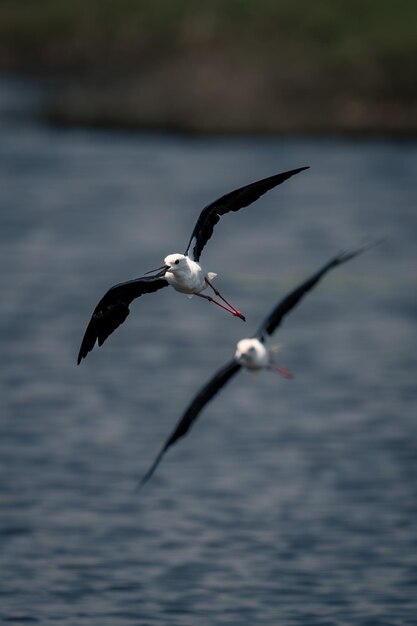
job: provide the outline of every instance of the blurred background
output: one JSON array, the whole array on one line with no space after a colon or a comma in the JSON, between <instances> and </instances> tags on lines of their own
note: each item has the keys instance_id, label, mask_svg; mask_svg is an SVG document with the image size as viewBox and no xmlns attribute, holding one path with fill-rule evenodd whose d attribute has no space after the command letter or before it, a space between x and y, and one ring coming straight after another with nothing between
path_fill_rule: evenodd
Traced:
<instances>
[{"instance_id":1,"label":"blurred background","mask_svg":"<svg viewBox=\"0 0 417 626\"><path fill-rule=\"evenodd\" d=\"M415 624L417 571L416 268L417 92L416 88L417 6L415 2L248 1L0 1L0 289L0 342L2 361L0 389L0 622L91 626L326 625L406 626ZM126 323L77 367L75 358L94 305L110 286L159 266L166 254L183 251L202 207L228 191L268 175L308 164L311 168L271 191L245 210L222 217L201 258L208 271L218 272L217 286L247 316L246 324L199 299L190 300L168 289L137 300ZM381 244L327 275L277 331L281 362L296 375L290 382L270 373L242 372L209 404L188 436L169 451L149 484L138 496L135 487L194 395L233 354L237 340L251 335L278 300L342 249L382 238Z\"/></svg>"},{"instance_id":2,"label":"blurred background","mask_svg":"<svg viewBox=\"0 0 417 626\"><path fill-rule=\"evenodd\" d=\"M336 3L329 0L278 0L140 0L37 0L1 0L0 5L0 67L5 71L18 71L36 75L50 89L42 112L52 121L68 124L87 124L175 130L194 132L367 133L393 132L408 135L417 131L417 83L415 73L417 50L417 10L414 0L382 3L376 0L342 0Z\"/></svg>"}]
</instances>

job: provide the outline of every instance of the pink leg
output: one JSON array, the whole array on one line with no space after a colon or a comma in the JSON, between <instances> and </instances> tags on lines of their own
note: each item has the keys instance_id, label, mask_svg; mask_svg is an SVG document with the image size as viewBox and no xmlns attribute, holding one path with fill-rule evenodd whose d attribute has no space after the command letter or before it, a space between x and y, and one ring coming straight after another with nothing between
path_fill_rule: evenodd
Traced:
<instances>
[{"instance_id":1,"label":"pink leg","mask_svg":"<svg viewBox=\"0 0 417 626\"><path fill-rule=\"evenodd\" d=\"M272 371L276 371L282 376L285 378L290 379L294 378L294 375L285 368L275 363L270 363L268 367L268 369Z\"/></svg>"},{"instance_id":2,"label":"pink leg","mask_svg":"<svg viewBox=\"0 0 417 626\"><path fill-rule=\"evenodd\" d=\"M220 303L215 300L210 296L205 295L200 293L196 293L192 295L194 295L205 299L213 303L235 316L239 317L244 320L246 319L237 311L232 309L229 309Z\"/></svg>"},{"instance_id":3,"label":"pink leg","mask_svg":"<svg viewBox=\"0 0 417 626\"><path fill-rule=\"evenodd\" d=\"M244 321L246 321L246 320L242 313L241 313L230 303L225 299L209 280L206 276L205 281L207 284L222 301L231 309L234 315L238 317Z\"/></svg>"}]
</instances>

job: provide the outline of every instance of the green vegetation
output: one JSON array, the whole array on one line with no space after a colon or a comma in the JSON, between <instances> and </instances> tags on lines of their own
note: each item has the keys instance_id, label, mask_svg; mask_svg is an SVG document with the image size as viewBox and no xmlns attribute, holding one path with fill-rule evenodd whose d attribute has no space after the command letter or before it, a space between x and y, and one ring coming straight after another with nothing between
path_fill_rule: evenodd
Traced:
<instances>
[{"instance_id":1,"label":"green vegetation","mask_svg":"<svg viewBox=\"0 0 417 626\"><path fill-rule=\"evenodd\" d=\"M81 121L151 125L188 127L193 130L320 130L328 128L351 130L397 130L416 129L417 82L415 78L417 55L417 4L415 0L380 1L376 0L0 0L0 69L29 71L67 78L67 87L59 101L54 103L55 114ZM169 100L170 110L161 106L160 99ZM236 112L240 102L248 113ZM144 94L145 106L140 102L139 91ZM215 109L220 98L223 108ZM119 103L121 93L126 104Z\"/></svg>"}]
</instances>

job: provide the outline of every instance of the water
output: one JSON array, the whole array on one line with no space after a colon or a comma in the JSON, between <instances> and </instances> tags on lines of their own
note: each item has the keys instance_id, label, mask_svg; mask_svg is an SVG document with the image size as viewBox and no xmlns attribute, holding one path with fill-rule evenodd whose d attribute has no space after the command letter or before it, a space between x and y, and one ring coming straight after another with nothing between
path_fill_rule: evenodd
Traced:
<instances>
[{"instance_id":1,"label":"water","mask_svg":"<svg viewBox=\"0 0 417 626\"><path fill-rule=\"evenodd\" d=\"M129 133L57 130L9 112L23 99L15 84L3 83L0 150L1 204L1 452L1 581L0 622L90 626L165 625L404 625L417 623L417 510L416 325L417 144L412 142L284 139L194 139ZM95 304L109 286L157 266L168 252L183 251L200 208L229 189L272 173L308 164L312 167L245 210L222 219L203 255L207 268L218 273L217 285L247 316L247 325L198 299L190 301L169 289L137 300L126 323L78 368L75 361L84 329ZM282 345L281 362L297 375L292 382L271 374L240 373L206 409L190 434L168 453L147 488L138 496L134 488L194 394L233 353L237 339L251 334L279 297L340 250L366 238L386 237L385 243L330 274L287 320L276 336Z\"/></svg>"}]
</instances>

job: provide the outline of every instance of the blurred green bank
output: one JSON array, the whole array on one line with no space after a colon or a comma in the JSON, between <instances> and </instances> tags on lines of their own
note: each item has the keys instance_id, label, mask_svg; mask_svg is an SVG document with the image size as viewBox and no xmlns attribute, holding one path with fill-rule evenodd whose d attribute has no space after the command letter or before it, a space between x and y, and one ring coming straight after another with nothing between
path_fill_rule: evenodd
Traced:
<instances>
[{"instance_id":1,"label":"blurred green bank","mask_svg":"<svg viewBox=\"0 0 417 626\"><path fill-rule=\"evenodd\" d=\"M44 114L59 123L166 129L192 132L329 133L392 133L407 136L417 134L417 2L413 0L382 1L370 0L277 0L0 0L0 69L4 72L30 73L42 79L49 87Z\"/></svg>"}]
</instances>

